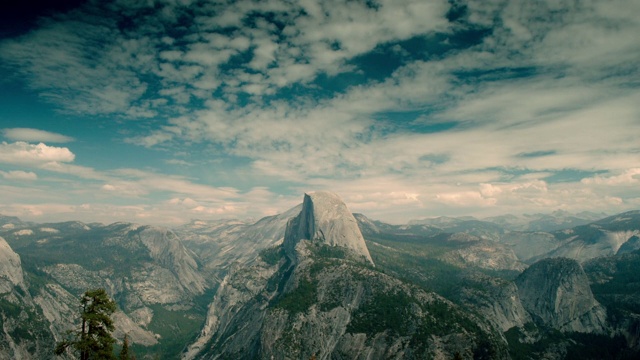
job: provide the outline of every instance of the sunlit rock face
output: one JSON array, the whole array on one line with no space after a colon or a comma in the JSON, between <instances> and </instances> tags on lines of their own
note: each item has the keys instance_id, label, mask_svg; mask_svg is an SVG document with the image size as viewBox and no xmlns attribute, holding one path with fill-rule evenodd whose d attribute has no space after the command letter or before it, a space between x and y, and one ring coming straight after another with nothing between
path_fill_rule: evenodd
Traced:
<instances>
[{"instance_id":1,"label":"sunlit rock face","mask_svg":"<svg viewBox=\"0 0 640 360\"><path fill-rule=\"evenodd\" d=\"M4 238L0 237L0 281L5 280L8 286L24 286L23 281L24 281L20 258L18 254L14 252Z\"/></svg>"},{"instance_id":2,"label":"sunlit rock face","mask_svg":"<svg viewBox=\"0 0 640 360\"><path fill-rule=\"evenodd\" d=\"M53 338L47 327L46 320L38 310L35 302L29 291L20 256L11 247L4 238L0 236L0 359L37 359L48 358L52 352Z\"/></svg>"},{"instance_id":3,"label":"sunlit rock face","mask_svg":"<svg viewBox=\"0 0 640 360\"><path fill-rule=\"evenodd\" d=\"M148 226L141 229L138 234L138 238L147 248L152 259L165 268L176 278L183 289L194 294L199 294L203 293L206 287L206 281L198 271L198 264L191 254L183 245L178 237L172 231L162 228Z\"/></svg>"},{"instance_id":4,"label":"sunlit rock face","mask_svg":"<svg viewBox=\"0 0 640 360\"><path fill-rule=\"evenodd\" d=\"M340 197L330 192L315 192L309 194L305 194L302 209L298 216L290 220L286 230L284 244L285 249L290 256L295 257L295 245L301 240L309 240L331 246L342 247L351 250L356 256L362 256L367 262L374 264L359 228L356 220Z\"/></svg>"},{"instance_id":5,"label":"sunlit rock face","mask_svg":"<svg viewBox=\"0 0 640 360\"><path fill-rule=\"evenodd\" d=\"M548 258L540 261L532 265L519 276L516 281L520 298L524 307L532 316L536 320L562 331L592 333L600 333L604 331L606 326L606 311L595 299L590 288L589 281L583 269L576 260L565 258Z\"/></svg>"},{"instance_id":6,"label":"sunlit rock face","mask_svg":"<svg viewBox=\"0 0 640 360\"><path fill-rule=\"evenodd\" d=\"M514 327L522 327L533 320L522 304L518 293L518 289L513 282L488 276L481 274L474 274L467 277L468 284L474 284L460 289L460 300L465 304L474 308L499 329L504 332Z\"/></svg>"}]
</instances>

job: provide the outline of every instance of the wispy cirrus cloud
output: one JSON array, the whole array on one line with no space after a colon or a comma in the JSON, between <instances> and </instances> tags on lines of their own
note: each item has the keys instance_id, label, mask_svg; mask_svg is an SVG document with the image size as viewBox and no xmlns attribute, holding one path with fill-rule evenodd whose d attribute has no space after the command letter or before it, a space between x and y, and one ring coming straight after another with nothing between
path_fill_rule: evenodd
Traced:
<instances>
[{"instance_id":1,"label":"wispy cirrus cloud","mask_svg":"<svg viewBox=\"0 0 640 360\"><path fill-rule=\"evenodd\" d=\"M5 138L15 141L33 142L54 143L65 143L75 140L71 137L56 133L37 129L27 128L6 128L1 130Z\"/></svg>"},{"instance_id":2,"label":"wispy cirrus cloud","mask_svg":"<svg viewBox=\"0 0 640 360\"><path fill-rule=\"evenodd\" d=\"M0 171L0 175L2 175L4 179L11 180L25 180L29 181L36 180L38 175L33 172L30 172L18 170L17 170L12 171L4 172L6 171Z\"/></svg>"}]
</instances>

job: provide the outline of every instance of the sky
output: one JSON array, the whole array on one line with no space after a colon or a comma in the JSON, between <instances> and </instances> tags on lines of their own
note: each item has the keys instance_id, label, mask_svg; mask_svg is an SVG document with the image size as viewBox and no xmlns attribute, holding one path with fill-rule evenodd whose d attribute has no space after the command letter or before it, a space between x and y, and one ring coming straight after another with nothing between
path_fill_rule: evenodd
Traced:
<instances>
[{"instance_id":1,"label":"sky","mask_svg":"<svg viewBox=\"0 0 640 360\"><path fill-rule=\"evenodd\" d=\"M257 218L280 213L301 202L304 192L330 190L341 196L351 210L392 224L434 216L489 216L508 214L591 211L613 213L640 208L640 2L636 0L571 1L465 0L271 0L207 1L185 0L70 0L3 4L0 12L0 213L38 222L75 220L108 223L115 221L175 225L194 219Z\"/></svg>"}]
</instances>

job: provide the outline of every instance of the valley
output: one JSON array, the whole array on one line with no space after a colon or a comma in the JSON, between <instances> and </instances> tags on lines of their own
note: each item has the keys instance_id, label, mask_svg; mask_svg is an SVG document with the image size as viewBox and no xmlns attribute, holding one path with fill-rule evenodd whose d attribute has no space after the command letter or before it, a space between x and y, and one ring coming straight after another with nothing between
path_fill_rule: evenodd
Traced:
<instances>
[{"instance_id":1,"label":"valley","mask_svg":"<svg viewBox=\"0 0 640 360\"><path fill-rule=\"evenodd\" d=\"M327 192L306 193L301 204L281 214L254 221L231 220L195 221L172 229L127 223L108 224L72 222L42 224L26 222L14 217L0 216L0 358L31 359L52 359L55 343L78 324L78 296L89 288L104 288L117 303L114 337L120 341L127 335L137 359L383 359L513 359L636 358L640 353L640 281L636 270L640 264L640 210L615 215L555 213L478 219L466 217L413 220L404 225L391 225L351 213L338 195Z\"/></svg>"}]
</instances>

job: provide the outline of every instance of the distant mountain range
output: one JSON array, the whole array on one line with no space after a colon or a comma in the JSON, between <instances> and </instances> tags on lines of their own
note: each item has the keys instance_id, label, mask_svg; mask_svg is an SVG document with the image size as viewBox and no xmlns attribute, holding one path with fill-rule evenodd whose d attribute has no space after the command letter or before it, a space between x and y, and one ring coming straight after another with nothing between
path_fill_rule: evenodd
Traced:
<instances>
[{"instance_id":1,"label":"distant mountain range","mask_svg":"<svg viewBox=\"0 0 640 360\"><path fill-rule=\"evenodd\" d=\"M420 224L437 226L445 229L457 226L464 226L465 223L471 223L475 221L479 221L498 225L501 229L516 231L538 231L547 232L566 229L590 223L608 216L606 213L582 212L574 214L561 210L557 210L549 214L525 214L518 216L509 214L500 216L489 217L482 219L477 219L473 217L441 217L411 220L409 221L408 225L416 225Z\"/></svg>"},{"instance_id":2,"label":"distant mountain range","mask_svg":"<svg viewBox=\"0 0 640 360\"><path fill-rule=\"evenodd\" d=\"M72 222L40 224L22 221L17 217L0 216L0 358L51 359L54 344L78 323L78 296L88 288L104 287L119 305L114 317L118 340L128 335L137 358L233 359L409 359L438 358L490 359L637 358L640 354L640 277L640 210L609 216L591 213L571 214L559 211L546 215L503 216L481 219L467 217L414 220L405 225L391 225L352 213L337 195L319 191L304 196L303 203L282 214L253 221L228 220L208 221L196 220L174 229L125 223L109 224Z\"/></svg>"}]
</instances>

